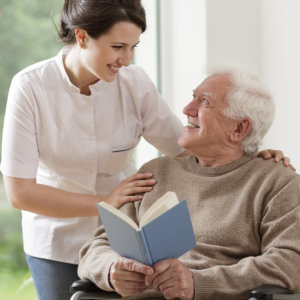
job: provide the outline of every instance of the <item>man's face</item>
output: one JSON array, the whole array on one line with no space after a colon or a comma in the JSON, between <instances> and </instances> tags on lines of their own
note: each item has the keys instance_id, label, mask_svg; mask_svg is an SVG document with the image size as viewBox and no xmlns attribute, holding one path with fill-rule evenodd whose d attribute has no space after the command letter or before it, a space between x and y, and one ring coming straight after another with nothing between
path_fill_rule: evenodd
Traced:
<instances>
[{"instance_id":1,"label":"man's face","mask_svg":"<svg viewBox=\"0 0 300 300\"><path fill-rule=\"evenodd\" d=\"M228 91L234 87L226 74L219 74L208 77L194 90L193 100L183 109L183 113L187 116L188 125L184 129L184 131L178 140L179 145L189 150L195 154L216 153L230 145L229 135L234 131L236 125L235 121L230 119L224 115L223 111L226 109L227 105L225 97Z\"/></svg>"}]
</instances>

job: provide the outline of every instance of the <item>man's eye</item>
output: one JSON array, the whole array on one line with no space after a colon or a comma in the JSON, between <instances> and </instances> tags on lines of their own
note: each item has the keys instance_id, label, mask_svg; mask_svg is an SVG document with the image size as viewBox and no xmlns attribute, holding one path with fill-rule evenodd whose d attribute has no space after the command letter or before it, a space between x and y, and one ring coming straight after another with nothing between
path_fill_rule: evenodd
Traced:
<instances>
[{"instance_id":1,"label":"man's eye","mask_svg":"<svg viewBox=\"0 0 300 300\"><path fill-rule=\"evenodd\" d=\"M121 46L111 46L115 49L121 49L123 47Z\"/></svg>"},{"instance_id":2,"label":"man's eye","mask_svg":"<svg viewBox=\"0 0 300 300\"><path fill-rule=\"evenodd\" d=\"M206 98L202 98L201 101L201 103L205 105L209 104L208 100Z\"/></svg>"}]
</instances>

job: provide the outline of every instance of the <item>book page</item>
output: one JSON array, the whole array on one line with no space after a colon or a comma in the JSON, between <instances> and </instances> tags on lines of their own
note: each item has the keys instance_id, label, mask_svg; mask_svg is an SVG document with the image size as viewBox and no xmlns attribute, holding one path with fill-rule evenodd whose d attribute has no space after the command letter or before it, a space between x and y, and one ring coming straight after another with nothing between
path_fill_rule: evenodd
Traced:
<instances>
[{"instance_id":1,"label":"book page","mask_svg":"<svg viewBox=\"0 0 300 300\"><path fill-rule=\"evenodd\" d=\"M157 200L150 206L142 217L140 221L139 228L140 228L149 223L156 218L174 206L179 203L176 193L172 192L169 191Z\"/></svg>"},{"instance_id":2,"label":"book page","mask_svg":"<svg viewBox=\"0 0 300 300\"><path fill-rule=\"evenodd\" d=\"M100 205L121 219L129 225L133 227L134 229L138 230L138 227L136 223L129 217L123 212L120 210L103 201L97 204Z\"/></svg>"}]
</instances>

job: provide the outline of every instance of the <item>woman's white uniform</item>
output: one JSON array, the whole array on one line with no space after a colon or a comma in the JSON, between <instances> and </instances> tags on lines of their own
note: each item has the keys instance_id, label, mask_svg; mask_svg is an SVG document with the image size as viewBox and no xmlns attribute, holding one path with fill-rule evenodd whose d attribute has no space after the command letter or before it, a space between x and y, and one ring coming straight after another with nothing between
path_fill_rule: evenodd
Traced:
<instances>
[{"instance_id":1,"label":"woman's white uniform","mask_svg":"<svg viewBox=\"0 0 300 300\"><path fill-rule=\"evenodd\" d=\"M121 68L115 80L109 83L101 80L90 86L91 96L80 95L79 89L70 82L63 65L63 57L69 48L65 47L53 58L33 65L23 70L13 78L8 99L4 124L1 171L4 175L21 178L36 178L37 183L52 186L65 191L86 194L108 194L124 179L136 172L132 159L132 152L142 136L166 155L176 155L184 150L177 145L177 137L182 133L182 124L172 113L149 78L141 68L133 65ZM52 218L23 211L22 218L24 249L27 254L36 257L77 264L79 249L93 234L99 223L99 217Z\"/></svg>"}]
</instances>

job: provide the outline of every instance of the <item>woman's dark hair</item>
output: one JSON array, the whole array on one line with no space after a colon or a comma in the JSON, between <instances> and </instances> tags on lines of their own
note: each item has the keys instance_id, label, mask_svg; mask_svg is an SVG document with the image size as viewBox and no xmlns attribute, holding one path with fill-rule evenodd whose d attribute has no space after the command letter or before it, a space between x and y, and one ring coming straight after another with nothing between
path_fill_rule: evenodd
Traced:
<instances>
[{"instance_id":1,"label":"woman's dark hair","mask_svg":"<svg viewBox=\"0 0 300 300\"><path fill-rule=\"evenodd\" d=\"M101 35L109 31L113 25L119 22L124 22L128 21L133 23L140 27L143 33L146 29L146 22L145 11L140 0L65 0L60 15L60 26L59 35L62 41L68 44L74 43L76 41L75 36L75 29L78 28L85 30L92 38L96 39Z\"/></svg>"}]
</instances>

